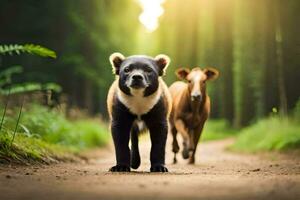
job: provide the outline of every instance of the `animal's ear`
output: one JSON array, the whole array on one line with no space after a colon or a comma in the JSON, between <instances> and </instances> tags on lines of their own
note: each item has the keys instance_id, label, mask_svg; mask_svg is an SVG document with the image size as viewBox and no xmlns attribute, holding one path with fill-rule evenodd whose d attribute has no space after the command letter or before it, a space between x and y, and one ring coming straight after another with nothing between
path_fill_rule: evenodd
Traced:
<instances>
[{"instance_id":1,"label":"animal's ear","mask_svg":"<svg viewBox=\"0 0 300 200\"><path fill-rule=\"evenodd\" d=\"M116 53L111 54L109 58L111 64L113 69L113 73L117 75L119 75L119 70L121 65L125 58L121 53L116 52Z\"/></svg>"},{"instance_id":2,"label":"animal's ear","mask_svg":"<svg viewBox=\"0 0 300 200\"><path fill-rule=\"evenodd\" d=\"M159 72L159 76L161 76L165 75L165 72L170 62L170 58L166 55L162 54L158 55L154 58L154 59L159 69L158 68Z\"/></svg>"},{"instance_id":3,"label":"animal's ear","mask_svg":"<svg viewBox=\"0 0 300 200\"><path fill-rule=\"evenodd\" d=\"M202 71L206 74L207 78L207 80L212 80L217 79L219 75L219 71L213 68L206 68Z\"/></svg>"},{"instance_id":4,"label":"animal's ear","mask_svg":"<svg viewBox=\"0 0 300 200\"><path fill-rule=\"evenodd\" d=\"M186 80L186 78L190 72L191 71L187 68L180 68L178 69L177 69L175 73L176 73L176 74L179 79Z\"/></svg>"}]
</instances>

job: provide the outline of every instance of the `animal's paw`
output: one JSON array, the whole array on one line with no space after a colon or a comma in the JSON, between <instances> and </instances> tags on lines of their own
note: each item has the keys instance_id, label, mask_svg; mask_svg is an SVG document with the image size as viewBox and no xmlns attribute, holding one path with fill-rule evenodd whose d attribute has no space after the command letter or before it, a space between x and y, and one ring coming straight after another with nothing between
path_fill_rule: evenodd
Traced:
<instances>
[{"instance_id":1,"label":"animal's paw","mask_svg":"<svg viewBox=\"0 0 300 200\"><path fill-rule=\"evenodd\" d=\"M154 165L156 166L151 166L150 171L153 172L168 172L168 169L163 165Z\"/></svg>"},{"instance_id":2,"label":"animal's paw","mask_svg":"<svg viewBox=\"0 0 300 200\"><path fill-rule=\"evenodd\" d=\"M189 157L189 152L188 148L185 147L182 152L182 155L184 159L188 159Z\"/></svg>"},{"instance_id":3,"label":"animal's paw","mask_svg":"<svg viewBox=\"0 0 300 200\"><path fill-rule=\"evenodd\" d=\"M108 170L111 172L130 172L130 167L125 165L117 165L112 167Z\"/></svg>"}]
</instances>

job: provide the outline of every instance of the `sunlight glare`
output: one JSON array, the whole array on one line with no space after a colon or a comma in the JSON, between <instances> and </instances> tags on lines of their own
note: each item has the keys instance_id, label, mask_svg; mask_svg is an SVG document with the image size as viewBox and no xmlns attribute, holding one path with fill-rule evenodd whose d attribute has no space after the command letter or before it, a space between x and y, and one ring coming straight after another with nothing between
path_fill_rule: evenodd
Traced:
<instances>
[{"instance_id":1,"label":"sunlight glare","mask_svg":"<svg viewBox=\"0 0 300 200\"><path fill-rule=\"evenodd\" d=\"M149 32L152 32L157 29L158 25L158 19L164 12L164 10L162 6L161 6L164 2L166 0L138 0L143 10L139 17L139 20L145 27Z\"/></svg>"}]
</instances>

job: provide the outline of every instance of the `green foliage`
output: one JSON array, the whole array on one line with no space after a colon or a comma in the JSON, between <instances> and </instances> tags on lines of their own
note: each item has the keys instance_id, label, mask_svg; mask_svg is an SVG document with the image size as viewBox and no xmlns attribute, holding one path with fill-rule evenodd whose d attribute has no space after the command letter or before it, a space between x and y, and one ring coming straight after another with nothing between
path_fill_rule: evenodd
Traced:
<instances>
[{"instance_id":1,"label":"green foliage","mask_svg":"<svg viewBox=\"0 0 300 200\"><path fill-rule=\"evenodd\" d=\"M13 66L0 72L0 94L7 96L3 113L1 118L0 127L0 131L2 131L4 120L6 115L6 111L9 100L9 96L12 94L29 92L41 90L52 90L56 92L61 92L61 87L54 83L41 84L39 83L32 83L12 84L12 75L18 73L22 73L24 69L20 66ZM11 55L14 52L18 54L21 52L27 52L33 54L39 55L39 56L56 58L55 52L46 48L36 45L29 44L24 46L20 45L8 45L0 46L0 56L1 54L5 55L7 53ZM19 112L17 120L13 133L13 136L10 147L13 144L18 126L19 126L19 121L21 117L24 100L24 95L22 102ZM9 85L8 89L4 89L5 85Z\"/></svg>"},{"instance_id":2,"label":"green foliage","mask_svg":"<svg viewBox=\"0 0 300 200\"><path fill-rule=\"evenodd\" d=\"M14 66L10 67L0 72L0 87L1 87L6 84L10 84L12 81L12 75L15 74L19 74L23 72L23 68L20 66Z\"/></svg>"},{"instance_id":3,"label":"green foliage","mask_svg":"<svg viewBox=\"0 0 300 200\"><path fill-rule=\"evenodd\" d=\"M52 162L58 160L62 160L71 159L73 150L72 149L53 144L48 143L40 139L36 138L29 137L20 133L16 135L13 145L11 145L12 137L11 133L5 132L0 133L0 163L5 162L15 162L23 164L23 163L38 162L42 162L47 163Z\"/></svg>"},{"instance_id":4,"label":"green foliage","mask_svg":"<svg viewBox=\"0 0 300 200\"><path fill-rule=\"evenodd\" d=\"M28 83L16 84L15 84L11 86L7 89L1 89L0 87L0 94L4 95L21 93L30 92L47 90L51 90L55 92L61 92L61 86L55 83L48 83L44 84L38 83L32 83L26 82Z\"/></svg>"},{"instance_id":5,"label":"green foliage","mask_svg":"<svg viewBox=\"0 0 300 200\"><path fill-rule=\"evenodd\" d=\"M113 79L108 59L111 52L120 51L125 55L138 54L148 54L153 56L160 53L168 54L172 61L164 78L170 85L175 79L175 71L177 67L211 66L220 70L220 78L213 82L208 82L208 93L212 99L211 117L225 119L240 128L266 116L274 106L281 112L280 104L285 104L281 97L286 96L288 107L292 109L299 97L299 89L297 83L300 75L299 66L300 57L297 45L299 41L298 19L300 6L299 0L281 1L241 0L217 0L209 1L191 0L187 2L181 0L167 1L162 5L165 10L159 21L160 25L157 30L151 33L146 32L138 20L141 9L137 1L127 0L79 0L75 3L69 0L53 1L36 1L33 6L25 1L16 2L7 0L0 5L0 13L15 13L10 17L2 18L0 24L2 28L0 38L4 41L33 41L42 44L48 44L62 54L61 59L57 59L54 64L27 57L3 57L1 63L6 68L10 66L12 62L31 63L26 68L26 75L16 77L16 82L25 81L60 82L68 98L66 103L76 107L88 109L89 113L100 112L106 114L105 100L108 88ZM34 51L35 46L2 45L0 56L25 52L41 54L41 50ZM279 52L283 55L281 63L278 58ZM284 93L279 91L280 87L287 89ZM278 30L282 38L278 41ZM203 138L212 134L205 134L206 126ZM29 51L20 50L25 48Z\"/></svg>"},{"instance_id":6,"label":"green foliage","mask_svg":"<svg viewBox=\"0 0 300 200\"><path fill-rule=\"evenodd\" d=\"M27 82L19 84L12 84L12 75L17 74L19 74L23 72L23 70L22 66L13 66L11 67L6 69L0 72L0 94L5 95L21 93L37 91L46 90L51 90L58 93L61 92L62 88L58 84L54 83L46 83L44 84L31 82ZM8 85L6 84L11 85L7 88L3 89L3 86Z\"/></svg>"},{"instance_id":7,"label":"green foliage","mask_svg":"<svg viewBox=\"0 0 300 200\"><path fill-rule=\"evenodd\" d=\"M48 109L48 108L38 105L32 105L23 111L23 114L13 142L11 148L10 147L13 137L13 130L15 127L17 115L10 115L6 117L3 128L0 135L0 159L13 160L20 160L24 159L33 160L41 161L46 160L52 157L58 157L62 154L73 152L77 152L84 149L89 148L99 147L104 145L108 142L109 134L107 127L99 122L88 119L72 121L68 120L65 116L57 111ZM16 113L18 112L18 108L10 112ZM0 112L4 112L1 108Z\"/></svg>"},{"instance_id":8,"label":"green foliage","mask_svg":"<svg viewBox=\"0 0 300 200\"><path fill-rule=\"evenodd\" d=\"M19 55L22 53L28 53L33 54L44 57L56 58L56 53L53 51L49 49L39 45L29 44L22 45L16 44L11 44L9 45L0 45L0 56L1 54L3 55L7 54L11 55L15 54Z\"/></svg>"},{"instance_id":9,"label":"green foliage","mask_svg":"<svg viewBox=\"0 0 300 200\"><path fill-rule=\"evenodd\" d=\"M300 5L299 1L293 0L287 2L283 1L235 0L218 0L208 1L192 0L188 2L177 0L164 2L165 11L160 20L160 25L158 29L144 40L140 49L146 50L156 48L154 54L163 51L170 56L172 61L167 73L167 79L170 83L175 80L174 72L177 67L192 67L197 66L201 67L212 66L220 70L220 78L214 82L208 82L208 93L212 100L211 118L224 118L239 128L246 126L252 122L267 116L272 107L278 107L280 112L284 104L284 99L288 100L288 108L292 107L299 97L297 81L300 75L299 66L300 59L296 55L298 51L294 44L298 43L298 29L294 26ZM275 41L277 28L282 32L281 44ZM278 52L283 55L282 60L278 59ZM278 6L278 12L274 11Z\"/></svg>"},{"instance_id":10,"label":"green foliage","mask_svg":"<svg viewBox=\"0 0 300 200\"><path fill-rule=\"evenodd\" d=\"M5 95L20 93L36 91L45 90L51 90L57 92L61 92L61 88L58 84L52 83L40 84L42 83L27 82L19 84L15 84L11 85L12 83L12 75L16 74L20 74L24 71L22 66L12 66L0 72L0 94ZM20 56L20 53L25 52L32 54L38 55L43 57L47 57L56 58L56 53L53 51L39 45L27 44L23 45L19 45L15 44L16 45L9 44L11 45L0 45L0 55L2 54L3 55L7 54L11 55L15 53ZM4 89L3 86L7 85L8 84L10 85L8 89Z\"/></svg>"},{"instance_id":11,"label":"green foliage","mask_svg":"<svg viewBox=\"0 0 300 200\"><path fill-rule=\"evenodd\" d=\"M236 141L229 149L237 151L254 152L263 151L280 150L284 150L291 149L300 148L300 124L293 119L283 118L278 117L280 116L271 116L271 117L261 120L254 124L244 129L240 132L238 137Z\"/></svg>"},{"instance_id":12,"label":"green foliage","mask_svg":"<svg viewBox=\"0 0 300 200\"><path fill-rule=\"evenodd\" d=\"M230 124L225 120L217 120L209 119L206 123L201 137L200 142L205 141L223 139L229 137L235 136L237 132L238 131L232 128L231 128Z\"/></svg>"},{"instance_id":13,"label":"green foliage","mask_svg":"<svg viewBox=\"0 0 300 200\"><path fill-rule=\"evenodd\" d=\"M21 121L22 126L29 130L30 134L40 138L47 142L51 143L58 144L65 146L71 146L78 149L88 148L100 146L104 145L107 141L108 137L108 131L105 126L92 121L87 120L71 121L67 119L64 115L54 110L50 110L45 107L37 105L32 105L24 114ZM20 128L19 131L23 131Z\"/></svg>"}]
</instances>

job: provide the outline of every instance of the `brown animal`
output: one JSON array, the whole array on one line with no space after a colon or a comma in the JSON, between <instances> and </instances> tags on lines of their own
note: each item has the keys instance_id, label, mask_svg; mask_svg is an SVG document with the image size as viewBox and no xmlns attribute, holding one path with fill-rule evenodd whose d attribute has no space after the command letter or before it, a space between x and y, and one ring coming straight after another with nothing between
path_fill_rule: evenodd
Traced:
<instances>
[{"instance_id":1,"label":"brown animal","mask_svg":"<svg viewBox=\"0 0 300 200\"><path fill-rule=\"evenodd\" d=\"M189 159L189 163L192 164L195 162L195 153L196 149L204 124L208 117L210 112L210 99L206 92L206 81L216 79L220 73L216 69L212 68L207 68L202 70L198 67L191 69L191 71L186 68L181 68L176 71L176 74L179 79L187 81L187 83L182 81L177 81L172 84L169 88L171 94L173 99L173 105L171 114L170 119L170 126L173 137L172 149L174 153L174 163L177 163L176 155L179 151L179 147L177 139L177 132L181 133L183 140L183 149L182 154L184 159Z\"/></svg>"}]
</instances>

